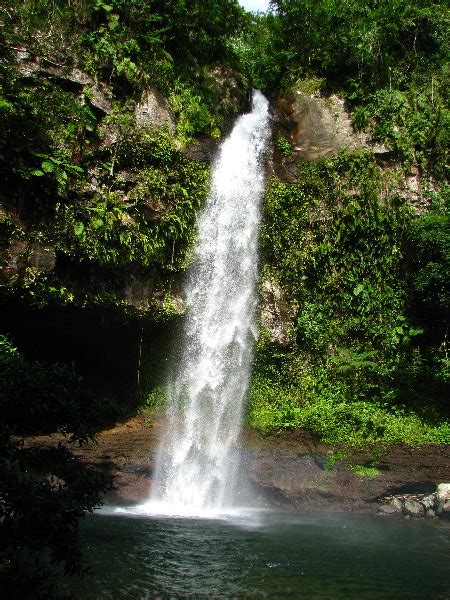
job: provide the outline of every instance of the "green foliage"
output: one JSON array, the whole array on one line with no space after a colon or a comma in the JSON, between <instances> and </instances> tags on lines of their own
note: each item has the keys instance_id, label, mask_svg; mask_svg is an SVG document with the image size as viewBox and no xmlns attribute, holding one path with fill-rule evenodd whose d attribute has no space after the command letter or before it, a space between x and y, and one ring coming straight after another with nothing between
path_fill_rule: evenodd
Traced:
<instances>
[{"instance_id":1,"label":"green foliage","mask_svg":"<svg viewBox=\"0 0 450 600\"><path fill-rule=\"evenodd\" d=\"M211 135L217 127L219 121L218 116L214 114L207 102L205 96L200 90L196 91L192 87L178 80L169 98L171 108L177 118L176 133L178 140L184 145L190 142L196 134Z\"/></svg>"},{"instance_id":2,"label":"green foliage","mask_svg":"<svg viewBox=\"0 0 450 600\"><path fill-rule=\"evenodd\" d=\"M441 210L435 209L418 217L413 223L409 231L408 240L410 248L410 263L411 285L415 303L422 316L428 314L433 314L434 318L445 322L449 301L448 293L449 287L450 260L449 251L450 221L447 209Z\"/></svg>"},{"instance_id":3,"label":"green foliage","mask_svg":"<svg viewBox=\"0 0 450 600\"><path fill-rule=\"evenodd\" d=\"M282 283L292 300L300 302L296 326L298 343L310 351L320 353L331 351L328 345L331 339L334 348L347 347L350 339L364 352L395 347L410 330L404 327L402 312L404 294L398 278L401 257L400 236L410 217L406 208L399 198L393 197L382 205L378 200L381 178L370 154L358 152L351 155L343 154L335 160L325 160L301 167L298 184L292 185L274 181L270 184L267 197L266 219L262 234L263 251L268 262L276 266Z\"/></svg>"},{"instance_id":4,"label":"green foliage","mask_svg":"<svg viewBox=\"0 0 450 600\"><path fill-rule=\"evenodd\" d=\"M5 38L21 44L38 55L64 53L69 40L73 41L71 51L93 73L98 73L119 83L123 81L136 85L155 83L164 89L174 75L174 61L188 69L196 65L226 60L229 54L228 39L243 27L244 12L236 0L176 0L168 2L159 0L86 0L82 2L67 2L63 0L10 0L5 25ZM41 31L50 32L47 36L38 35Z\"/></svg>"},{"instance_id":5,"label":"green foliage","mask_svg":"<svg viewBox=\"0 0 450 600\"><path fill-rule=\"evenodd\" d=\"M0 494L2 501L0 509L2 544L0 551L0 591L4 597L37 598L55 597L55 576L63 572L69 575L85 572L87 565L83 563L78 537L78 523L85 513L100 505L101 494L107 486L105 480L97 474L88 470L63 444L51 449L27 449L14 442L5 442L3 438L0 444Z\"/></svg>"},{"instance_id":6,"label":"green foliage","mask_svg":"<svg viewBox=\"0 0 450 600\"><path fill-rule=\"evenodd\" d=\"M175 150L170 136L164 132L150 132L139 134L132 131L110 150L109 161L99 167L98 175L100 183L95 197L89 202L60 206L50 235L57 240L57 246L61 251L77 260L94 261L101 265L122 266L132 263L143 266L156 265L168 270L178 270L184 267L195 233L195 216L206 195L208 176L208 170L205 164L188 160ZM111 164L117 169L125 168L140 169L136 184L125 199L121 186L120 179L111 177Z\"/></svg>"},{"instance_id":7,"label":"green foliage","mask_svg":"<svg viewBox=\"0 0 450 600\"><path fill-rule=\"evenodd\" d=\"M138 409L139 413L146 417L151 417L155 413L161 410L165 405L167 400L166 397L166 390L164 386L158 386L153 388L140 403Z\"/></svg>"},{"instance_id":8,"label":"green foliage","mask_svg":"<svg viewBox=\"0 0 450 600\"><path fill-rule=\"evenodd\" d=\"M30 361L23 357L4 335L0 335L0 363L1 379L0 390L3 433L7 432L11 435L23 435L38 432L44 434L58 432L70 435L71 440L82 442L92 439L95 431L108 414L113 417L115 413L112 405L108 400L99 398L87 389L81 377L76 374L72 368L65 365L51 364Z\"/></svg>"},{"instance_id":9,"label":"green foliage","mask_svg":"<svg viewBox=\"0 0 450 600\"><path fill-rule=\"evenodd\" d=\"M450 423L445 420L445 411L438 412L432 419L432 411L423 411L423 415L413 408L392 404L387 397L384 402L369 398L358 400L353 398L352 386L325 365L307 365L307 356L300 356L304 363L303 368L294 375L290 369L283 369L276 378L270 378L266 375L256 374L253 378L249 400L248 423L259 430L268 433L284 429L303 428L315 432L323 442L333 444L343 444L349 447L372 447L403 443L414 446L430 443L448 444L450 440ZM289 354L284 358L287 365L298 359Z\"/></svg>"},{"instance_id":10,"label":"green foliage","mask_svg":"<svg viewBox=\"0 0 450 600\"><path fill-rule=\"evenodd\" d=\"M370 131L375 139L387 145L406 166L417 163L422 170L427 169L442 178L446 176L449 122L447 86L448 8L444 0L425 0L419 4L402 0L386 2L355 0L272 0L272 11L265 15L248 15L247 27L232 40L240 65L254 86L274 95L286 89L301 89L309 94L320 89L324 93L337 92L344 96L353 110L354 129Z\"/></svg>"},{"instance_id":11,"label":"green foliage","mask_svg":"<svg viewBox=\"0 0 450 600\"><path fill-rule=\"evenodd\" d=\"M236 58L238 67L248 78L254 87L268 93L278 89L281 84L283 76L286 71L286 66L290 61L292 54L287 45L283 43L283 32L280 21L277 15L269 14L265 15L247 14L245 27L232 38L230 44Z\"/></svg>"},{"instance_id":12,"label":"green foliage","mask_svg":"<svg viewBox=\"0 0 450 600\"><path fill-rule=\"evenodd\" d=\"M277 138L276 143L276 147L278 151L283 155L281 156L287 157L291 156L292 152L292 148L291 145L287 139L283 136L279 135Z\"/></svg>"},{"instance_id":13,"label":"green foliage","mask_svg":"<svg viewBox=\"0 0 450 600\"><path fill-rule=\"evenodd\" d=\"M374 478L380 475L381 471L377 467L373 466L359 465L349 465L349 470L355 474L359 476L370 478Z\"/></svg>"},{"instance_id":14,"label":"green foliage","mask_svg":"<svg viewBox=\"0 0 450 600\"><path fill-rule=\"evenodd\" d=\"M448 144L448 135L450 114L445 105L445 101L438 79L433 86L428 85L413 87L407 91L385 88L373 93L364 101L364 105L358 106L354 112L353 119L354 124L357 129L367 129L371 131L374 140L387 144L407 167L416 163L422 170L426 170L440 176L445 176Z\"/></svg>"},{"instance_id":15,"label":"green foliage","mask_svg":"<svg viewBox=\"0 0 450 600\"><path fill-rule=\"evenodd\" d=\"M95 122L94 116L89 108L77 101L71 93L62 89L43 79L27 82L21 81L14 69L3 63L0 67L0 95L8 100L0 108L0 173L2 180L2 187L9 205L14 205L25 213L28 220L32 221L47 216L60 195L68 193L74 180L83 175L83 170L77 162L80 152L87 147Z\"/></svg>"},{"instance_id":16,"label":"green foliage","mask_svg":"<svg viewBox=\"0 0 450 600\"><path fill-rule=\"evenodd\" d=\"M71 440L81 443L92 439L103 418L113 418L116 410L109 401L97 397L87 389L82 380L70 367L27 360L3 334L0 339L1 407L0 436L0 530L3 542L0 551L0 589L5 597L49 597L52 593L52 578L58 571L58 565L68 574L80 573L84 568L78 541L78 521L85 513L100 505L101 494L106 487L106 479L89 470L62 443L52 448L34 448L25 446L19 437L28 434L62 432Z\"/></svg>"},{"instance_id":17,"label":"green foliage","mask_svg":"<svg viewBox=\"0 0 450 600\"><path fill-rule=\"evenodd\" d=\"M394 81L401 83L409 79L413 71L425 71L438 67L445 56L447 7L444 2L437 0L426 0L418 4L401 0L380 3L376 1L348 0L302 0L273 0L272 5L277 11L283 33L282 41L291 50L292 62L291 67L304 72L326 76L329 81L355 87L361 85L371 88L382 87Z\"/></svg>"},{"instance_id":18,"label":"green foliage","mask_svg":"<svg viewBox=\"0 0 450 600\"><path fill-rule=\"evenodd\" d=\"M294 323L295 343L289 351L276 350L264 335L258 344L255 360L255 372L250 394L249 423L265 432L301 426L316 432L323 441L352 446L439 443L448 443L449 431L444 402L448 363L442 329L431 347L423 342L429 334L430 323L411 308L422 296L422 290L410 291L418 282L429 281L429 301L444 306L446 299L444 295L446 266L446 223L442 212L415 218L406 204L397 194L389 195L391 183L382 176L369 152L356 152L300 166L297 184L286 184L273 179L269 184L262 238L263 260L287 294L291 306L298 310ZM429 305L435 318L439 313L436 305ZM412 272L406 277L407 264ZM427 267L433 258L435 267Z\"/></svg>"},{"instance_id":19,"label":"green foliage","mask_svg":"<svg viewBox=\"0 0 450 600\"><path fill-rule=\"evenodd\" d=\"M32 306L39 308L55 305L69 305L74 302L75 296L55 275L43 273L34 267L27 267L22 275L13 288L10 290L11 294L15 294Z\"/></svg>"},{"instance_id":20,"label":"green foliage","mask_svg":"<svg viewBox=\"0 0 450 600\"><path fill-rule=\"evenodd\" d=\"M83 169L75 165L69 163L63 155L50 156L39 152L33 153L36 158L40 159L40 169L34 169L29 172L29 175L33 177L41 177L47 174L54 174L56 180L58 185L58 192L63 193L70 176L78 176L83 173Z\"/></svg>"},{"instance_id":21,"label":"green foliage","mask_svg":"<svg viewBox=\"0 0 450 600\"><path fill-rule=\"evenodd\" d=\"M325 470L332 470L338 462L339 462L346 458L348 454L348 452L344 450L339 450L337 451L328 453L325 461L324 466Z\"/></svg>"}]
</instances>

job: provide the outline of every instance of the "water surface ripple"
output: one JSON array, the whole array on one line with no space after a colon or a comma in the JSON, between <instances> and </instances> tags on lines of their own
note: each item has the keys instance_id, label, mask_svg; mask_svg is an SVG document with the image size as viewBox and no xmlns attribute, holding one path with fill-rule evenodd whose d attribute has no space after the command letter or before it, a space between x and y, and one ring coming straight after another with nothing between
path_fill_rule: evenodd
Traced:
<instances>
[{"instance_id":1,"label":"water surface ripple","mask_svg":"<svg viewBox=\"0 0 450 600\"><path fill-rule=\"evenodd\" d=\"M151 518L96 514L88 517L83 525L82 534L88 559L93 563L95 572L86 581L78 581L72 588L78 598L93 599L208 598L341 599L375 600L382 599L409 600L449 598L450 530L448 525L438 525L429 521L411 522L344 514L321 514L265 513L255 520L231 519L227 521L192 519Z\"/></svg>"}]
</instances>

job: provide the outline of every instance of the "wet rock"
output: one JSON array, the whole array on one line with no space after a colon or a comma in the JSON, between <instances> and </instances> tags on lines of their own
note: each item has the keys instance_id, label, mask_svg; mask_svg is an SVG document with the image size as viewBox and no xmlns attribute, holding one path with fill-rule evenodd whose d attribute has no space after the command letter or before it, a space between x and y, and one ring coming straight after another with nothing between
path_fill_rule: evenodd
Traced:
<instances>
[{"instance_id":1,"label":"wet rock","mask_svg":"<svg viewBox=\"0 0 450 600\"><path fill-rule=\"evenodd\" d=\"M126 189L135 184L138 180L138 175L139 174L124 170L116 173L116 182L120 185L122 189Z\"/></svg>"},{"instance_id":2,"label":"wet rock","mask_svg":"<svg viewBox=\"0 0 450 600\"><path fill-rule=\"evenodd\" d=\"M100 149L104 149L109 148L113 145L118 143L121 137L121 132L119 127L117 123L104 119L100 124L98 128L98 133L100 140Z\"/></svg>"},{"instance_id":3,"label":"wet rock","mask_svg":"<svg viewBox=\"0 0 450 600\"><path fill-rule=\"evenodd\" d=\"M29 262L31 266L35 268L41 272L48 273L52 271L55 267L56 257L55 248L52 246L34 243L31 248L30 258Z\"/></svg>"},{"instance_id":4,"label":"wet rock","mask_svg":"<svg viewBox=\"0 0 450 600\"><path fill-rule=\"evenodd\" d=\"M261 313L260 320L262 328L269 332L271 341L285 347L289 346L292 340L292 324L293 312L287 302L285 294L281 287L269 279L265 279L262 284L261 289Z\"/></svg>"},{"instance_id":5,"label":"wet rock","mask_svg":"<svg viewBox=\"0 0 450 600\"><path fill-rule=\"evenodd\" d=\"M219 141L213 138L199 138L182 150L182 153L188 158L192 160L196 160L206 162L211 162L216 154L219 146Z\"/></svg>"},{"instance_id":6,"label":"wet rock","mask_svg":"<svg viewBox=\"0 0 450 600\"><path fill-rule=\"evenodd\" d=\"M404 501L404 513L412 517L421 517L425 515L425 510L423 506L416 500L409 498Z\"/></svg>"},{"instance_id":7,"label":"wet rock","mask_svg":"<svg viewBox=\"0 0 450 600\"><path fill-rule=\"evenodd\" d=\"M436 514L434 510L432 509L427 509L425 515L428 518L435 518L436 516Z\"/></svg>"},{"instance_id":8,"label":"wet rock","mask_svg":"<svg viewBox=\"0 0 450 600\"><path fill-rule=\"evenodd\" d=\"M442 483L437 486L436 495L436 499L437 513L445 512L450 511L450 483Z\"/></svg>"},{"instance_id":9,"label":"wet rock","mask_svg":"<svg viewBox=\"0 0 450 600\"><path fill-rule=\"evenodd\" d=\"M293 149L292 155L281 162L287 170L300 161L313 161L326 156L335 156L343 149L355 150L361 148L367 148L377 153L384 153L388 150L381 146L376 146L370 143L367 134L354 132L350 116L346 109L344 100L336 95L324 98L315 94L309 95L300 91L287 93L278 99L276 105L280 128L288 139Z\"/></svg>"},{"instance_id":10,"label":"wet rock","mask_svg":"<svg viewBox=\"0 0 450 600\"><path fill-rule=\"evenodd\" d=\"M125 182L129 182L133 183L137 181L138 177L139 176L135 173L127 171L122 171L118 173L117 174L117 178L122 180Z\"/></svg>"},{"instance_id":11,"label":"wet rock","mask_svg":"<svg viewBox=\"0 0 450 600\"><path fill-rule=\"evenodd\" d=\"M151 127L157 129L162 129L165 125L172 134L175 130L175 123L170 111L169 105L166 98L159 92L154 89L147 89L144 93L140 101L136 106L135 113L136 122L139 127Z\"/></svg>"},{"instance_id":12,"label":"wet rock","mask_svg":"<svg viewBox=\"0 0 450 600\"><path fill-rule=\"evenodd\" d=\"M134 306L139 309L145 310L148 309L150 300L152 296L155 286L155 281L156 273L152 273L148 277L131 276L124 290L124 297L127 304Z\"/></svg>"},{"instance_id":13,"label":"wet rock","mask_svg":"<svg viewBox=\"0 0 450 600\"><path fill-rule=\"evenodd\" d=\"M110 89L105 84L98 82L93 82L86 87L84 91L85 95L92 106L96 108L101 112L105 114L110 114L112 110L112 95Z\"/></svg>"},{"instance_id":14,"label":"wet rock","mask_svg":"<svg viewBox=\"0 0 450 600\"><path fill-rule=\"evenodd\" d=\"M47 480L50 485L51 489L55 492L59 492L62 488L66 487L66 483L65 480L53 474L52 474L47 477Z\"/></svg>"},{"instance_id":15,"label":"wet rock","mask_svg":"<svg viewBox=\"0 0 450 600\"><path fill-rule=\"evenodd\" d=\"M91 77L79 69L74 67L70 72L65 74L64 77L73 82L78 84L82 86L94 83Z\"/></svg>"},{"instance_id":16,"label":"wet rock","mask_svg":"<svg viewBox=\"0 0 450 600\"><path fill-rule=\"evenodd\" d=\"M379 510L380 514L384 514L388 515L395 514L402 514L403 510L403 503L397 498L392 498L390 502L387 504L381 506Z\"/></svg>"},{"instance_id":17,"label":"wet rock","mask_svg":"<svg viewBox=\"0 0 450 600\"><path fill-rule=\"evenodd\" d=\"M164 209L164 206L161 201L157 198L148 198L146 201L146 205L142 208L141 212L146 221L155 221L159 219Z\"/></svg>"},{"instance_id":18,"label":"wet rock","mask_svg":"<svg viewBox=\"0 0 450 600\"><path fill-rule=\"evenodd\" d=\"M16 277L21 275L26 267L28 266L27 251L28 246L26 241L22 239L13 239L10 244L8 251L8 255L4 269L4 275L13 281Z\"/></svg>"},{"instance_id":19,"label":"wet rock","mask_svg":"<svg viewBox=\"0 0 450 600\"><path fill-rule=\"evenodd\" d=\"M55 248L50 245L46 245L35 242L30 244L27 240L21 239L13 239L10 244L6 264L4 270L4 274L11 282L18 277L23 277L27 268L31 267L37 271L47 273L51 272L55 268L56 257Z\"/></svg>"},{"instance_id":20,"label":"wet rock","mask_svg":"<svg viewBox=\"0 0 450 600\"><path fill-rule=\"evenodd\" d=\"M430 510L434 509L435 505L436 497L435 499L435 494L431 494L423 497L420 502L427 511Z\"/></svg>"},{"instance_id":21,"label":"wet rock","mask_svg":"<svg viewBox=\"0 0 450 600\"><path fill-rule=\"evenodd\" d=\"M77 68L70 69L63 65L59 65L45 58L30 55L25 49L18 49L16 53L17 70L23 77L32 78L43 76L49 79L56 81L73 92L79 94L83 94L88 102L95 108L104 114L109 114L112 109L112 92L108 85L102 82L96 81L86 73Z\"/></svg>"}]
</instances>

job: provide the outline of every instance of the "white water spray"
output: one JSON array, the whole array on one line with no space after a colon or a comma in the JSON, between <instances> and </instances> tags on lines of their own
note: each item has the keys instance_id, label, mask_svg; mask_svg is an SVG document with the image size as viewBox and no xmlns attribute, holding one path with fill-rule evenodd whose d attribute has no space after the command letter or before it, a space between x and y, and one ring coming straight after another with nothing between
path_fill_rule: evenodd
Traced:
<instances>
[{"instance_id":1,"label":"white water spray","mask_svg":"<svg viewBox=\"0 0 450 600\"><path fill-rule=\"evenodd\" d=\"M211 190L198 222L198 240L195 252L195 260L186 286L187 314L182 355L177 375L169 386L168 427L161 442L150 501L141 507L148 511L169 514L219 514L233 507L238 466L237 453L245 397L248 386L255 327L256 287L258 275L257 244L265 180L263 158L269 135L268 100L256 90L253 95L252 112L239 117L229 137L223 143L212 173Z\"/></svg>"}]
</instances>

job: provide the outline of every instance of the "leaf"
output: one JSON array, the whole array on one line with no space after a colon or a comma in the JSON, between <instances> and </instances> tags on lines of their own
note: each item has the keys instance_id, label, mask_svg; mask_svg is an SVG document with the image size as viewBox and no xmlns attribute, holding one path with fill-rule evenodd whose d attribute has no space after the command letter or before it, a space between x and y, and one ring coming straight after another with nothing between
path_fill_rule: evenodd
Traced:
<instances>
[{"instance_id":1,"label":"leaf","mask_svg":"<svg viewBox=\"0 0 450 600\"><path fill-rule=\"evenodd\" d=\"M354 288L353 293L356 297L357 296L364 290L364 285L361 283Z\"/></svg>"},{"instance_id":2,"label":"leaf","mask_svg":"<svg viewBox=\"0 0 450 600\"><path fill-rule=\"evenodd\" d=\"M77 236L80 237L82 236L85 230L85 227L83 223L81 222L77 222L74 227L74 231Z\"/></svg>"},{"instance_id":3,"label":"leaf","mask_svg":"<svg viewBox=\"0 0 450 600\"><path fill-rule=\"evenodd\" d=\"M83 173L83 169L80 167L76 165L65 165L66 170L72 174L75 175L81 174Z\"/></svg>"},{"instance_id":4,"label":"leaf","mask_svg":"<svg viewBox=\"0 0 450 600\"><path fill-rule=\"evenodd\" d=\"M14 105L3 97L0 97L0 110L10 109L14 108Z\"/></svg>"},{"instance_id":5,"label":"leaf","mask_svg":"<svg viewBox=\"0 0 450 600\"><path fill-rule=\"evenodd\" d=\"M41 166L42 170L46 173L50 173L54 172L55 168L55 164L49 160L44 160L43 162L42 160Z\"/></svg>"},{"instance_id":6,"label":"leaf","mask_svg":"<svg viewBox=\"0 0 450 600\"><path fill-rule=\"evenodd\" d=\"M104 221L100 218L96 218L92 220L92 225L96 228L102 227L104 225Z\"/></svg>"}]
</instances>

